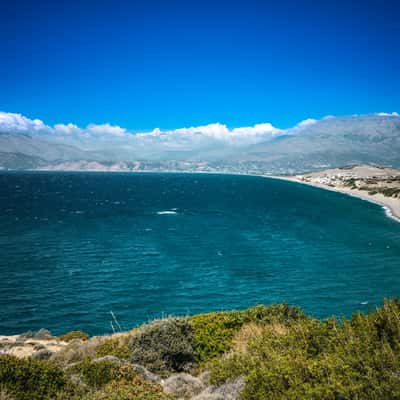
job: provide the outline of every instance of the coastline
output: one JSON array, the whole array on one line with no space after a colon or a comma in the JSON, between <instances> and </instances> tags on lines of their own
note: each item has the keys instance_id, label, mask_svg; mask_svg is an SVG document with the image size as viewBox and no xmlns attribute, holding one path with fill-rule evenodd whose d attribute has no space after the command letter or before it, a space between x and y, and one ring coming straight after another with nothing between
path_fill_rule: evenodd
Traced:
<instances>
[{"instance_id":1,"label":"coastline","mask_svg":"<svg viewBox=\"0 0 400 400\"><path fill-rule=\"evenodd\" d=\"M392 197L388 197L381 194L380 193L373 195L368 194L368 192L350 188L344 187L334 187L326 185L319 183L303 181L295 176L285 176L265 175L261 175L262 177L267 178L283 180L315 187L320 189L332 191L344 194L361 199L362 200L370 202L380 206L384 209L386 216L400 223L400 201Z\"/></svg>"},{"instance_id":2,"label":"coastline","mask_svg":"<svg viewBox=\"0 0 400 400\"><path fill-rule=\"evenodd\" d=\"M194 171L161 171L143 170L139 171L133 170L117 170L113 169L105 170L97 170L93 169L83 170L41 169L35 169L31 170L25 170L31 172L73 172L96 173L143 173L196 174L224 175L247 176L276 179L310 186L325 190L333 191L351 196L378 205L384 209L386 216L400 223L400 201L392 197L385 196L379 193L372 195L363 190L353 189L346 187L331 186L319 183L306 181L300 179L296 176L270 175L246 173L232 172Z\"/></svg>"}]
</instances>

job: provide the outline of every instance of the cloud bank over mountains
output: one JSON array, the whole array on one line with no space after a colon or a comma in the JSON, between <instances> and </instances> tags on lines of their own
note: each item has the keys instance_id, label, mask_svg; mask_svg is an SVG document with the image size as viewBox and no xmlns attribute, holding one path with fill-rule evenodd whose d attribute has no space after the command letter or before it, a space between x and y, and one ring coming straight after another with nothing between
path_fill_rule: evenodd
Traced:
<instances>
[{"instance_id":1,"label":"cloud bank over mountains","mask_svg":"<svg viewBox=\"0 0 400 400\"><path fill-rule=\"evenodd\" d=\"M0 112L0 133L18 133L33 136L52 141L73 145L85 150L100 150L107 146L112 145L134 150L143 150L150 146L152 151L162 150L160 148L192 151L212 147L216 149L223 147L244 147L271 140L283 135L294 135L302 132L319 121L310 118L300 122L292 128L280 129L269 123L261 123L250 126L229 129L225 124L215 123L202 126L164 130L157 128L148 132L134 132L120 126L107 123L101 124L90 124L82 128L72 123L49 126L39 119L31 119L17 113ZM397 112L389 113L381 112L374 115L385 117L400 117ZM322 120L336 117L328 116Z\"/></svg>"},{"instance_id":2,"label":"cloud bank over mountains","mask_svg":"<svg viewBox=\"0 0 400 400\"><path fill-rule=\"evenodd\" d=\"M305 171L356 163L375 163L400 167L400 116L397 112L346 116L342 117L328 116L319 120L307 119L288 129L280 129L268 123L262 123L251 126L232 128L220 123L170 130L162 130L158 128L148 132L134 132L122 127L107 123L101 124L90 124L85 127L80 127L72 123L49 126L39 119L30 119L20 114L0 112L0 169L24 169L42 165L66 162L89 161L110 163L147 161L152 162L174 161L181 162L212 162L242 170L244 165L271 172ZM182 164L181 169L187 168Z\"/></svg>"},{"instance_id":3,"label":"cloud bank over mountains","mask_svg":"<svg viewBox=\"0 0 400 400\"><path fill-rule=\"evenodd\" d=\"M302 121L293 128L285 130L277 128L269 123L262 123L249 126L229 129L225 124L217 123L194 127L182 128L171 130L161 130L157 128L148 132L133 132L119 126L107 123L101 124L91 124L82 128L72 123L49 126L39 119L31 119L16 113L0 112L0 133L19 133L33 136L37 135L50 140L62 140L63 142L81 146L85 148L100 148L104 142L110 143L142 146L160 144L171 147L204 146L208 144L216 144L232 146L244 146L262 142L280 135L298 131L316 122L316 120L310 119Z\"/></svg>"}]
</instances>

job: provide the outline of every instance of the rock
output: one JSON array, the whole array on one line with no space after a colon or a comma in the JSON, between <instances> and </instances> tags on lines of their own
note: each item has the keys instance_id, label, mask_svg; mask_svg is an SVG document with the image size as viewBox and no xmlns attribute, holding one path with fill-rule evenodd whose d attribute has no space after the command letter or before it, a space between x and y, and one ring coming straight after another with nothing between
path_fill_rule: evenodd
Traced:
<instances>
[{"instance_id":1,"label":"rock","mask_svg":"<svg viewBox=\"0 0 400 400\"><path fill-rule=\"evenodd\" d=\"M179 399L189 399L203 391L205 387L202 381L198 378L186 373L180 373L171 376L160 383L167 394L171 394L175 396Z\"/></svg>"},{"instance_id":2,"label":"rock","mask_svg":"<svg viewBox=\"0 0 400 400\"><path fill-rule=\"evenodd\" d=\"M82 375L73 373L69 375L69 377L70 381L74 384L81 387L87 387L87 386L82 379Z\"/></svg>"},{"instance_id":3,"label":"rock","mask_svg":"<svg viewBox=\"0 0 400 400\"><path fill-rule=\"evenodd\" d=\"M33 358L41 360L46 360L50 359L53 354L53 353L51 350L47 349L42 349L38 351L37 351L32 354L32 358Z\"/></svg>"},{"instance_id":4,"label":"rock","mask_svg":"<svg viewBox=\"0 0 400 400\"><path fill-rule=\"evenodd\" d=\"M17 339L24 341L24 340L33 338L35 333L32 331L28 331L24 333L23 333L17 337L19 338Z\"/></svg>"},{"instance_id":5,"label":"rock","mask_svg":"<svg viewBox=\"0 0 400 400\"><path fill-rule=\"evenodd\" d=\"M10 348L15 347L25 346L25 342L20 340L17 340L13 342L9 342L9 345L8 345Z\"/></svg>"},{"instance_id":6,"label":"rock","mask_svg":"<svg viewBox=\"0 0 400 400\"><path fill-rule=\"evenodd\" d=\"M240 377L233 381L228 381L224 384L216 387L214 386L209 387L196 396L195 396L190 400L238 400L239 396L245 385L244 377Z\"/></svg>"},{"instance_id":7,"label":"rock","mask_svg":"<svg viewBox=\"0 0 400 400\"><path fill-rule=\"evenodd\" d=\"M191 398L191 400L225 400L225 398L223 395L216 393L214 393L210 390L212 389L207 389L198 395L194 397Z\"/></svg>"},{"instance_id":8,"label":"rock","mask_svg":"<svg viewBox=\"0 0 400 400\"><path fill-rule=\"evenodd\" d=\"M138 364L132 364L132 365L137 373L142 376L145 380L150 381L156 383L160 383L161 379L160 376L155 374L151 372L143 366L142 366Z\"/></svg>"},{"instance_id":9,"label":"rock","mask_svg":"<svg viewBox=\"0 0 400 400\"><path fill-rule=\"evenodd\" d=\"M54 338L50 331L42 328L33 335L33 338L37 340L49 340Z\"/></svg>"},{"instance_id":10,"label":"rock","mask_svg":"<svg viewBox=\"0 0 400 400\"><path fill-rule=\"evenodd\" d=\"M211 386L210 382L211 378L211 372L209 370L205 370L197 376L203 383L205 387Z\"/></svg>"},{"instance_id":11,"label":"rock","mask_svg":"<svg viewBox=\"0 0 400 400\"><path fill-rule=\"evenodd\" d=\"M105 356L93 359L92 362L94 363L98 362L107 361L116 363L121 364L127 362L115 356L109 355L107 355Z\"/></svg>"},{"instance_id":12,"label":"rock","mask_svg":"<svg viewBox=\"0 0 400 400\"><path fill-rule=\"evenodd\" d=\"M36 332L30 331L23 333L19 335L18 340L24 341L28 339L43 340L47 340L54 339L54 337L49 330L43 328Z\"/></svg>"}]
</instances>

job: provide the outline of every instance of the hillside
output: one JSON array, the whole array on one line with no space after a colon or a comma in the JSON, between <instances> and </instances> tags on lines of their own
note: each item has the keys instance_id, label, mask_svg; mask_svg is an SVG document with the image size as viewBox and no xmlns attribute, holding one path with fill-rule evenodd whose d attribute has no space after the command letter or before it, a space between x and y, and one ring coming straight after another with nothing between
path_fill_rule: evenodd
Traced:
<instances>
[{"instance_id":1,"label":"hillside","mask_svg":"<svg viewBox=\"0 0 400 400\"><path fill-rule=\"evenodd\" d=\"M157 320L124 333L88 338L83 332L75 331L55 338L46 330L10 337L0 337L0 395L1 399L40 400L49 399L122 400L143 399L152 400L159 399L226 400L243 399L252 400L309 399L322 400L355 399L400 399L400 302L393 299L369 314L355 313L350 320L331 318L321 321L304 314L300 309L283 304L255 307L241 311L216 312L185 317Z\"/></svg>"},{"instance_id":2,"label":"hillside","mask_svg":"<svg viewBox=\"0 0 400 400\"><path fill-rule=\"evenodd\" d=\"M56 163L68 160L77 160L86 158L89 155L84 151L73 146L60 143L54 143L43 138L26 134L13 132L3 133L0 132L0 169L32 169L50 162Z\"/></svg>"},{"instance_id":3,"label":"hillside","mask_svg":"<svg viewBox=\"0 0 400 400\"><path fill-rule=\"evenodd\" d=\"M343 165L373 163L400 167L400 118L375 115L362 116L326 118L308 126L299 134L282 136L273 141L254 145L235 156L234 160L263 162L266 171L289 171L302 172L337 167Z\"/></svg>"}]
</instances>

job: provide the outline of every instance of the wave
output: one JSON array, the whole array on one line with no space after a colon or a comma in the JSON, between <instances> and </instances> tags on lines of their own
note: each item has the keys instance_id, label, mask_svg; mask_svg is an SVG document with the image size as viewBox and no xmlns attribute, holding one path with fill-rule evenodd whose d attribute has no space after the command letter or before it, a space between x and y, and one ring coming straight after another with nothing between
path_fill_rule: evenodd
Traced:
<instances>
[{"instance_id":1,"label":"wave","mask_svg":"<svg viewBox=\"0 0 400 400\"><path fill-rule=\"evenodd\" d=\"M398 222L400 222L400 218L399 218L395 215L394 214L391 209L390 207L386 206L381 204L381 205L383 208L387 217L391 218L397 221Z\"/></svg>"},{"instance_id":2,"label":"wave","mask_svg":"<svg viewBox=\"0 0 400 400\"><path fill-rule=\"evenodd\" d=\"M167 210L163 211L158 211L157 214L160 215L176 215L177 213L176 211L170 210Z\"/></svg>"}]
</instances>

